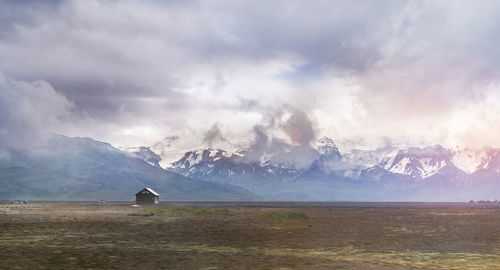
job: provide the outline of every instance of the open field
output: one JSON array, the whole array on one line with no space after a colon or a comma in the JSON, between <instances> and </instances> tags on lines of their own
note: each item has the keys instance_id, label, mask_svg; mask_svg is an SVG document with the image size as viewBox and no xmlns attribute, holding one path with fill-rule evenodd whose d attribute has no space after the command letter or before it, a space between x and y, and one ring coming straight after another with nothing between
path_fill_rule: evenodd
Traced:
<instances>
[{"instance_id":1,"label":"open field","mask_svg":"<svg viewBox=\"0 0 500 270\"><path fill-rule=\"evenodd\" d=\"M203 207L197 206L168 206L148 207L81 205L73 203L31 203L27 204L0 204L0 269L500 269L500 208L419 208L323 207L317 206L282 208L283 204L260 206Z\"/></svg>"}]
</instances>

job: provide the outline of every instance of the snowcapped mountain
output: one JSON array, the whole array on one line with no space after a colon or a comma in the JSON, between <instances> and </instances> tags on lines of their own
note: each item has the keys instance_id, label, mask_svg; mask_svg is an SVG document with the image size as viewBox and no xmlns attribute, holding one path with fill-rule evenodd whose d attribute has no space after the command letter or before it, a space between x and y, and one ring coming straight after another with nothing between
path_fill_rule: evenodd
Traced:
<instances>
[{"instance_id":1,"label":"snowcapped mountain","mask_svg":"<svg viewBox=\"0 0 500 270\"><path fill-rule=\"evenodd\" d=\"M181 159L177 161L172 163L172 168L186 168L190 169L200 164L212 163L214 162L228 160L232 156L225 151L218 149L204 149L200 150L195 150L187 152Z\"/></svg>"},{"instance_id":2,"label":"snowcapped mountain","mask_svg":"<svg viewBox=\"0 0 500 270\"><path fill-rule=\"evenodd\" d=\"M491 155L490 151L487 149L479 149L481 150L456 147L456 148L452 149L452 162L459 168L465 172L470 174L476 171L480 168L481 163L483 163L485 159L488 159L488 156Z\"/></svg>"},{"instance_id":3,"label":"snowcapped mountain","mask_svg":"<svg viewBox=\"0 0 500 270\"><path fill-rule=\"evenodd\" d=\"M489 148L485 150L485 154L482 158L481 161L477 167L477 171L482 170L496 171L500 170L500 149Z\"/></svg>"},{"instance_id":4,"label":"snowcapped mountain","mask_svg":"<svg viewBox=\"0 0 500 270\"><path fill-rule=\"evenodd\" d=\"M454 176L463 172L455 166L451 160L453 153L439 145L422 148L413 147L403 150L397 150L389 148L370 150L354 150L342 155L332 139L323 136L317 143L317 147L310 166L301 169L289 168L281 164L277 164L267 160L252 161L246 159L248 149L243 149L231 154L223 150L208 149L189 151L179 160L170 164L168 169L186 176L203 179L207 178L218 181L239 181L252 178L259 179L284 180L288 179L305 180L313 178L320 179L339 177L346 177L356 179L360 177L369 178L372 172L377 172L371 178L378 179L381 174L405 175L417 180L426 179L437 174Z\"/></svg>"},{"instance_id":5,"label":"snowcapped mountain","mask_svg":"<svg viewBox=\"0 0 500 270\"><path fill-rule=\"evenodd\" d=\"M333 171L337 169L340 161L342 157L338 148L331 138L323 137L318 141L317 145L317 149L316 158L312 165L323 171Z\"/></svg>"},{"instance_id":6,"label":"snowcapped mountain","mask_svg":"<svg viewBox=\"0 0 500 270\"><path fill-rule=\"evenodd\" d=\"M443 200L474 199L470 194L491 194L485 192L500 176L500 149L490 149L473 153L463 150L447 149L439 145L401 149L389 146L367 150L355 149L342 153L332 139L324 136L312 146L300 148L290 145L285 148L285 152L256 154L249 148L230 151L219 149L199 149L185 152L181 158L161 167L190 178L238 185L269 199L312 200L321 199L328 200L345 198L363 200L370 198L383 199L392 198L422 200L430 200L439 197ZM157 156L149 149L138 148L135 152L135 157L144 159L154 166L160 163ZM302 153L300 161L308 166L294 166L293 161ZM480 186L471 193L470 187L476 184ZM482 181L477 179L491 179Z\"/></svg>"},{"instance_id":7,"label":"snowcapped mountain","mask_svg":"<svg viewBox=\"0 0 500 270\"><path fill-rule=\"evenodd\" d=\"M131 156L142 160L155 167L161 168L159 162L162 160L160 156L154 152L148 147L140 146L142 147L134 147L122 149L125 153L127 153Z\"/></svg>"},{"instance_id":8,"label":"snowcapped mountain","mask_svg":"<svg viewBox=\"0 0 500 270\"><path fill-rule=\"evenodd\" d=\"M341 157L340 152L333 140L327 137L322 137L318 142L317 147L319 156L329 159L340 159Z\"/></svg>"},{"instance_id":9,"label":"snowcapped mountain","mask_svg":"<svg viewBox=\"0 0 500 270\"><path fill-rule=\"evenodd\" d=\"M328 171L336 165L341 159L341 155L338 148L332 140L326 137L322 137L317 144L317 150L313 150L311 165L307 168L298 169L273 160L273 155L263 155L257 160L252 160L249 156L249 149L238 149L232 153L219 149L205 149L189 151L180 159L170 164L167 169L192 178L203 179L211 179L212 181L223 182L264 181L290 181L305 176L305 172L316 169L322 173Z\"/></svg>"},{"instance_id":10,"label":"snowcapped mountain","mask_svg":"<svg viewBox=\"0 0 500 270\"><path fill-rule=\"evenodd\" d=\"M90 138L69 137L53 134L35 147L28 149L8 150L9 155L0 159L0 199L61 200L94 200L98 199L117 200L132 200L136 192L145 187L151 187L160 192L163 200L251 200L257 196L240 187L190 179L175 173L167 171L158 167L156 162L145 162L113 147L108 143L96 141ZM150 159L157 156L151 154L148 149L138 148L138 155Z\"/></svg>"},{"instance_id":11,"label":"snowcapped mountain","mask_svg":"<svg viewBox=\"0 0 500 270\"><path fill-rule=\"evenodd\" d=\"M208 179L217 182L240 182L246 180L261 180L278 177L291 177L297 171L293 169L288 169L282 166L269 163L271 162L251 161L247 160L248 149L241 149L231 153L218 149L201 149L187 152L182 158L175 162L171 163L167 169L185 176L188 175L192 178L199 179Z\"/></svg>"},{"instance_id":12,"label":"snowcapped mountain","mask_svg":"<svg viewBox=\"0 0 500 270\"><path fill-rule=\"evenodd\" d=\"M248 149L239 149L232 153L219 149L200 149L186 152L182 158L167 165L166 169L176 172L188 177L207 179L225 182L231 180L223 178L230 177L234 179L245 178L272 179L276 178L282 179L297 179L311 177L325 178L334 175L352 178L369 177L371 172L377 171L376 175L380 175L382 170L385 174L407 175L416 180L426 179L436 174L445 175L449 174L454 176L463 172L453 162L454 152L437 145L430 147L419 148L413 147L402 150L387 147L371 150L364 150L354 149L342 155L333 140L326 136L317 141L310 167L298 169L283 165L262 157L258 160L247 160ZM162 159L147 147L128 149L135 157L141 158L156 167ZM379 179L375 175L373 179Z\"/></svg>"},{"instance_id":13,"label":"snowcapped mountain","mask_svg":"<svg viewBox=\"0 0 500 270\"><path fill-rule=\"evenodd\" d=\"M483 184L487 184L493 189L500 189L500 149L489 148L484 151L486 153L481 160L481 162L478 166L477 170L469 175L469 181L475 181L479 180ZM491 186L495 183L495 187Z\"/></svg>"},{"instance_id":14,"label":"snowcapped mountain","mask_svg":"<svg viewBox=\"0 0 500 270\"><path fill-rule=\"evenodd\" d=\"M421 179L425 179L439 173L444 173L451 170L461 171L451 162L452 154L453 153L439 145L436 145L431 147L419 148L412 147L405 150L399 150L395 156L386 162L380 163L385 169L396 174L402 174L411 176L412 178Z\"/></svg>"}]
</instances>

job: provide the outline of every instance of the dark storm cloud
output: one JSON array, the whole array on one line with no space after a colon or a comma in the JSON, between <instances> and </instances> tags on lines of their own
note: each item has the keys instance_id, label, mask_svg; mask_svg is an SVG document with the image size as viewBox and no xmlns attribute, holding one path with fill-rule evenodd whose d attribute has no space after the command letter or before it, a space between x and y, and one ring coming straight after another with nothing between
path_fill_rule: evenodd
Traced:
<instances>
[{"instance_id":1,"label":"dark storm cloud","mask_svg":"<svg viewBox=\"0 0 500 270\"><path fill-rule=\"evenodd\" d=\"M255 2L238 2L222 6L216 6L223 11L219 15L231 21L230 25L223 25L224 29L235 36L239 42L233 51L254 57L269 57L280 53L287 52L306 56L309 62L309 68L318 72L323 68L334 68L360 70L367 68L371 63L379 59L378 41L371 39L386 18L405 5L405 1L380 1L376 3L369 1L317 1L313 3L309 1L278 1L268 2L264 5L260 2ZM367 42L367 38L372 40Z\"/></svg>"},{"instance_id":2,"label":"dark storm cloud","mask_svg":"<svg viewBox=\"0 0 500 270\"><path fill-rule=\"evenodd\" d=\"M253 132L255 137L249 148L248 155L247 153L245 157L249 160L252 161L259 161L261 157L265 154L268 149L269 139L268 135L266 133L266 128L261 125L257 125L253 127Z\"/></svg>"},{"instance_id":3,"label":"dark storm cloud","mask_svg":"<svg viewBox=\"0 0 500 270\"><path fill-rule=\"evenodd\" d=\"M298 110L293 112L293 113L290 117L286 122L283 128L284 128L285 133L289 136L292 143L300 145L309 145L314 141L316 136L315 133L313 123L309 118L307 114L303 111Z\"/></svg>"},{"instance_id":4,"label":"dark storm cloud","mask_svg":"<svg viewBox=\"0 0 500 270\"><path fill-rule=\"evenodd\" d=\"M0 69L18 79L30 81L42 78L47 81L74 103L78 108L97 119L102 116L106 121L110 121L110 116L114 116L115 120L119 120L118 108L126 104L124 100L140 102L142 98L161 98L172 101L178 107L187 102L181 93L171 90L171 88L180 86L174 77L179 76L175 71L183 68L180 62L168 61L177 56L169 57L168 46L160 46L156 50L149 50L151 46L155 47L157 42L161 41L161 37L137 37L137 32L145 29L133 29L134 22L128 22L126 18L133 9L134 2L123 3L126 7L123 14L120 11L120 4L116 2L101 2L89 1L88 4L72 2L64 2L60 4L29 2L22 5L5 3L8 8L1 11L12 11L23 16L3 16L10 23L2 26L2 32L10 34L3 37L0 41L1 54ZM109 11L111 20L107 22L99 8L103 8L104 12Z\"/></svg>"},{"instance_id":5,"label":"dark storm cloud","mask_svg":"<svg viewBox=\"0 0 500 270\"><path fill-rule=\"evenodd\" d=\"M226 140L220 128L220 124L217 122L213 124L211 128L204 133L202 141L210 147L212 147L215 143L219 142L224 141Z\"/></svg>"},{"instance_id":6,"label":"dark storm cloud","mask_svg":"<svg viewBox=\"0 0 500 270\"><path fill-rule=\"evenodd\" d=\"M132 82L121 81L113 82L108 82L96 79L78 80L69 80L58 78L52 79L48 79L53 87L63 93L65 97L72 101L75 106L80 109L80 113L88 116L94 119L98 119L117 123L130 121L132 116L135 118L148 117L163 112L162 108L181 113L193 102L183 93L164 88L154 89L147 85L137 85Z\"/></svg>"},{"instance_id":7,"label":"dark storm cloud","mask_svg":"<svg viewBox=\"0 0 500 270\"><path fill-rule=\"evenodd\" d=\"M50 132L59 128L61 124L69 120L72 104L65 98L58 93L47 83L43 81L27 82L15 80L11 79L0 73L0 150L4 151L28 149L38 145L42 142L47 132Z\"/></svg>"},{"instance_id":8,"label":"dark storm cloud","mask_svg":"<svg viewBox=\"0 0 500 270\"><path fill-rule=\"evenodd\" d=\"M93 129L100 132L105 125L111 125L101 134L109 134L119 129L125 134L136 133L150 135L144 127L157 127L160 139L171 131L189 133L205 118L212 122L220 121L222 115L246 114L249 127L255 125L255 113L276 123L260 123L262 133L269 126L277 128L279 124L295 146L307 147L317 132L306 124L312 108L328 116L313 125L328 126L339 118L346 119L353 130L362 130L367 137L377 130L387 133L389 124L411 132L426 117L444 120L468 103L484 101L488 87L498 84L500 70L499 35L500 15L497 1L344 1L90 1L0 1L0 70L13 80L28 82L43 80L53 87L54 91L74 105L69 113L93 121ZM339 115L330 113L331 106L324 97L331 97L341 90L326 79L332 77L348 81L354 90L344 96L346 107L357 106L357 110L341 109ZM283 104L290 104L298 110L286 123L274 116ZM283 148L281 142L268 134L267 143ZM220 123L231 127L240 120L233 117L230 123ZM92 133L88 127L82 131ZM300 116L301 111L309 114Z\"/></svg>"},{"instance_id":9,"label":"dark storm cloud","mask_svg":"<svg viewBox=\"0 0 500 270\"><path fill-rule=\"evenodd\" d=\"M173 136L168 136L163 139L164 143L165 141L165 146L169 147L173 144L172 143L180 139L180 137L176 135L171 135Z\"/></svg>"},{"instance_id":10,"label":"dark storm cloud","mask_svg":"<svg viewBox=\"0 0 500 270\"><path fill-rule=\"evenodd\" d=\"M254 139L248 149L246 156L247 160L256 161L270 160L273 163L282 164L296 168L306 168L314 161L315 155L312 145L316 137L315 126L317 125L312 121L307 113L297 109L285 108L279 113L275 114L268 119L266 125L257 125L253 127ZM282 131L289 136L288 140L278 137L273 134L277 129ZM291 113L284 122L281 118L286 113Z\"/></svg>"},{"instance_id":11,"label":"dark storm cloud","mask_svg":"<svg viewBox=\"0 0 500 270\"><path fill-rule=\"evenodd\" d=\"M11 0L0 0L1 11L0 14L0 37L6 37L10 33L14 33L10 30L15 27L16 24L31 25L36 23L35 19L37 14L49 14L53 12L60 5L62 1L58 0L37 1L29 0L9 1Z\"/></svg>"},{"instance_id":12,"label":"dark storm cloud","mask_svg":"<svg viewBox=\"0 0 500 270\"><path fill-rule=\"evenodd\" d=\"M221 59L241 59L245 61L259 61L288 53L305 56L311 68L317 72L329 67L355 69L363 69L378 57L377 48L360 40L365 36L371 34L379 21L400 5L389 0L372 6L369 1L352 4L344 1L315 3L279 1L264 5L258 2L191 1L185 2L86 1L82 2L56 1L41 2L33 1L4 1L0 17L8 23L0 25L3 33L11 33L0 40L0 69L12 76L24 80L45 79L78 107L94 117L115 115L125 96L138 97L160 97L169 98L182 90L197 66L206 64L216 66ZM182 105L188 98L175 99L175 104Z\"/></svg>"}]
</instances>

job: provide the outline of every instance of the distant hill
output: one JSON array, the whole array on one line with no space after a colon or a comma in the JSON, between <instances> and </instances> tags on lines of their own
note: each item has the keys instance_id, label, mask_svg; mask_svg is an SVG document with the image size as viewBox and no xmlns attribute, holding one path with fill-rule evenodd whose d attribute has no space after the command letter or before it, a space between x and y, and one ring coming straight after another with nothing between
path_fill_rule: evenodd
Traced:
<instances>
[{"instance_id":1,"label":"distant hill","mask_svg":"<svg viewBox=\"0 0 500 270\"><path fill-rule=\"evenodd\" d=\"M160 200L254 200L256 196L243 188L227 184L215 183L190 179L175 173L164 170L158 166L152 166L144 161L119 150L108 144L88 138L80 138L57 135L50 135L48 139L41 145L35 148L15 151L9 150L7 155L2 155L0 161L0 199L59 200L133 200L135 193L144 187L150 187L158 191L161 195Z\"/></svg>"}]
</instances>

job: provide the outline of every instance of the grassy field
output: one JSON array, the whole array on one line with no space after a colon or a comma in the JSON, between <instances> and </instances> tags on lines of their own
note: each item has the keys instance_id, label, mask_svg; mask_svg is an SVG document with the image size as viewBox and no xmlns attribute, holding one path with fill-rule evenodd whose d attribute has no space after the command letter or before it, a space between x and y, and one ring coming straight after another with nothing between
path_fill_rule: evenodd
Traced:
<instances>
[{"instance_id":1,"label":"grassy field","mask_svg":"<svg viewBox=\"0 0 500 270\"><path fill-rule=\"evenodd\" d=\"M454 209L340 208L313 207L284 209L280 208L240 207L221 208L177 207L83 206L60 203L0 205L0 269L500 269L500 209Z\"/></svg>"}]
</instances>

